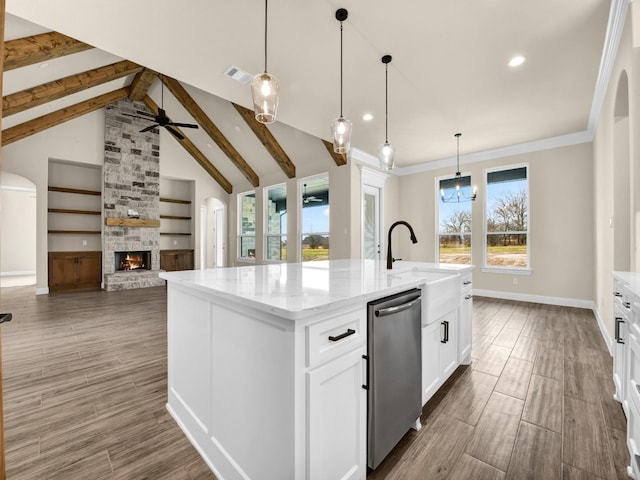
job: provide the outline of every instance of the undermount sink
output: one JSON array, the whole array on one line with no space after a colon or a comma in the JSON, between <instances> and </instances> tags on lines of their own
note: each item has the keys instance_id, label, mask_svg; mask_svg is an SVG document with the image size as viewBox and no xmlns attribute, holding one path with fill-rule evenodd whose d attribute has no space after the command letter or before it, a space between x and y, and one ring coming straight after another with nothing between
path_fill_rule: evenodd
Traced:
<instances>
[{"instance_id":1,"label":"undermount sink","mask_svg":"<svg viewBox=\"0 0 640 480\"><path fill-rule=\"evenodd\" d=\"M438 273L433 272L429 273L422 291L422 321L423 325L427 325L437 320L447 313L458 307L460 296L460 276L456 274Z\"/></svg>"}]
</instances>

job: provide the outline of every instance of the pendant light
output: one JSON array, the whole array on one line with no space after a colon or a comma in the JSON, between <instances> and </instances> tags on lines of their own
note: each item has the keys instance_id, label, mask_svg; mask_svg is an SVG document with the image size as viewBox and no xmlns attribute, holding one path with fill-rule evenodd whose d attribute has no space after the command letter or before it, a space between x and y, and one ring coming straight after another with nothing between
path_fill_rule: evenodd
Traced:
<instances>
[{"instance_id":1,"label":"pendant light","mask_svg":"<svg viewBox=\"0 0 640 480\"><path fill-rule=\"evenodd\" d=\"M455 176L452 180L453 186L451 187L453 191L449 195L445 195L445 189L441 188L440 192L441 194L441 201L444 203L457 203L469 201L475 201L477 194L477 187L474 186L471 195L467 195L461 188L469 185L463 185L462 178L459 165L461 160L459 160L460 154L459 141L462 134L457 132L454 136L457 138L457 167Z\"/></svg>"},{"instance_id":2,"label":"pendant light","mask_svg":"<svg viewBox=\"0 0 640 480\"><path fill-rule=\"evenodd\" d=\"M348 17L348 10L341 8L336 11L335 16L340 23L340 116L332 122L331 127L333 142L333 148L335 153L340 154L348 154L350 147L352 124L350 120L346 119L343 115L343 27L343 23Z\"/></svg>"},{"instance_id":3,"label":"pendant light","mask_svg":"<svg viewBox=\"0 0 640 480\"><path fill-rule=\"evenodd\" d=\"M388 141L388 65L392 59L391 55L384 55L381 60L384 65L385 63L385 142L378 149L378 156L381 168L385 170L391 170L394 166L394 157L395 149Z\"/></svg>"},{"instance_id":4,"label":"pendant light","mask_svg":"<svg viewBox=\"0 0 640 480\"><path fill-rule=\"evenodd\" d=\"M275 122L279 98L279 83L276 77L267 72L267 22L268 0L265 0L265 34L264 49L265 65L264 72L256 75L253 79L251 84L254 107L255 118L259 123L267 124Z\"/></svg>"}]
</instances>

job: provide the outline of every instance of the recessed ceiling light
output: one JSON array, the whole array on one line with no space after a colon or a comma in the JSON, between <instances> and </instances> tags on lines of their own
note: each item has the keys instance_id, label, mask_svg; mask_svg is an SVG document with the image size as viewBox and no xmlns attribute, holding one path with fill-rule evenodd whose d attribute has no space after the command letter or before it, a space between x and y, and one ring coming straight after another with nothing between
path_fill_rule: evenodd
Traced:
<instances>
[{"instance_id":1,"label":"recessed ceiling light","mask_svg":"<svg viewBox=\"0 0 640 480\"><path fill-rule=\"evenodd\" d=\"M373 119L373 115L369 113L365 113L362 118L365 121L371 121Z\"/></svg>"},{"instance_id":2,"label":"recessed ceiling light","mask_svg":"<svg viewBox=\"0 0 640 480\"><path fill-rule=\"evenodd\" d=\"M515 67L521 65L525 62L526 58L523 56L517 55L519 56L515 56L508 62L508 66L513 67Z\"/></svg>"}]
</instances>

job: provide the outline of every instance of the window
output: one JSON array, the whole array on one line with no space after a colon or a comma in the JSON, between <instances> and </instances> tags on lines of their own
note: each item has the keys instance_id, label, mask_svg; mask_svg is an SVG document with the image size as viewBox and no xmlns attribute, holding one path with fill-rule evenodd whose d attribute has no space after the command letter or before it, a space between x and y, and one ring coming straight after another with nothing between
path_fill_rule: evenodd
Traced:
<instances>
[{"instance_id":1,"label":"window","mask_svg":"<svg viewBox=\"0 0 640 480\"><path fill-rule=\"evenodd\" d=\"M438 212L439 262L448 263L471 264L471 237L472 203L468 198L472 195L471 177L467 175L459 179L452 178L442 179L438 181L437 201L439 206ZM461 188L456 188L457 183Z\"/></svg>"},{"instance_id":2,"label":"window","mask_svg":"<svg viewBox=\"0 0 640 480\"><path fill-rule=\"evenodd\" d=\"M495 268L529 268L528 232L529 228L528 213L528 183L527 166L490 171L486 172L486 251L485 266Z\"/></svg>"},{"instance_id":3,"label":"window","mask_svg":"<svg viewBox=\"0 0 640 480\"><path fill-rule=\"evenodd\" d=\"M276 186L270 187L265 190L266 226L266 245L265 254L266 260L273 261L286 261L287 257L286 248L287 218L286 201L286 184L281 184Z\"/></svg>"},{"instance_id":4,"label":"window","mask_svg":"<svg viewBox=\"0 0 640 480\"><path fill-rule=\"evenodd\" d=\"M239 194L238 199L239 222L238 251L238 257L248 259L255 259L255 229L256 221L255 198L255 191Z\"/></svg>"},{"instance_id":5,"label":"window","mask_svg":"<svg viewBox=\"0 0 640 480\"><path fill-rule=\"evenodd\" d=\"M301 243L302 261L329 260L329 182L328 173L319 176L302 179L301 216Z\"/></svg>"}]
</instances>

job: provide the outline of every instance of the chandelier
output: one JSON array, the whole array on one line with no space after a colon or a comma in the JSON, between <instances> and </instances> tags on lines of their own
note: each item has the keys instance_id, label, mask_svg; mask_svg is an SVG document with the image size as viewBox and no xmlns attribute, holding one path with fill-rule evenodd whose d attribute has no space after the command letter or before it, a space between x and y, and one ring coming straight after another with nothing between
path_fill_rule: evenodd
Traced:
<instances>
[{"instance_id":1,"label":"chandelier","mask_svg":"<svg viewBox=\"0 0 640 480\"><path fill-rule=\"evenodd\" d=\"M474 186L470 195L466 194L462 187L470 186L470 177L462 177L461 174L459 164L459 142L461 133L456 133L455 136L457 140L457 167L455 177L447 181L447 184L452 185L449 187L440 189L441 199L442 203L457 203L476 200L477 192L477 187ZM447 196L445 190L452 190Z\"/></svg>"}]
</instances>

